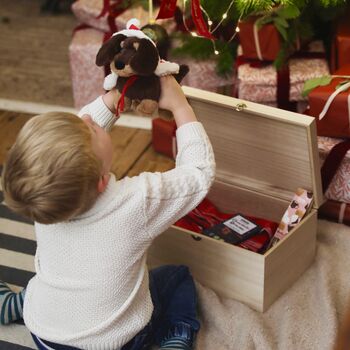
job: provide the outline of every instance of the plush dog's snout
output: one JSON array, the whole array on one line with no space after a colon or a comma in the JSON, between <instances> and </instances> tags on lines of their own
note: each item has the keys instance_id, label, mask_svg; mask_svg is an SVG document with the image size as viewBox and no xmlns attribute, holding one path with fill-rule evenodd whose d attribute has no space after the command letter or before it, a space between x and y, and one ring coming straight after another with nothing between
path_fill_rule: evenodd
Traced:
<instances>
[{"instance_id":1,"label":"plush dog's snout","mask_svg":"<svg viewBox=\"0 0 350 350\"><path fill-rule=\"evenodd\" d=\"M121 61L117 60L115 62L115 66L117 70L121 70L124 69L125 65L125 63Z\"/></svg>"}]
</instances>

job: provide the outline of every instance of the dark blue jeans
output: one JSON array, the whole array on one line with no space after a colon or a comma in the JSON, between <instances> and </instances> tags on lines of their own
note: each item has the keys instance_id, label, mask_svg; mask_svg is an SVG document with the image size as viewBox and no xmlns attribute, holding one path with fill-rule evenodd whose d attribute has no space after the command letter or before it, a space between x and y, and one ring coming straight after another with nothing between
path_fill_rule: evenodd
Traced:
<instances>
[{"instance_id":1,"label":"dark blue jeans","mask_svg":"<svg viewBox=\"0 0 350 350\"><path fill-rule=\"evenodd\" d=\"M160 345L163 339L171 336L169 332L177 332L174 335L186 338L190 343L200 327L200 325L196 315L197 301L195 286L191 274L186 266L179 266L167 265L151 270L149 275L150 281L150 290L154 308L153 314L151 319L144 329L139 332L132 340L122 347L122 350L144 350L149 349L152 344ZM33 335L34 340L39 349L48 349L45 345L53 349L62 350L80 350L73 347L56 344L40 339Z\"/></svg>"}]
</instances>

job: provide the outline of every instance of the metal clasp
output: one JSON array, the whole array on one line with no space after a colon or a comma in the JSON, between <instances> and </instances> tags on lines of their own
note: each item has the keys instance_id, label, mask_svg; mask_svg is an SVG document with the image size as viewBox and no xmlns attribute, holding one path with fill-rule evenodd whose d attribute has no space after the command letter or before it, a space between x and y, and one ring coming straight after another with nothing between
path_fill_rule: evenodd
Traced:
<instances>
[{"instance_id":1,"label":"metal clasp","mask_svg":"<svg viewBox=\"0 0 350 350\"><path fill-rule=\"evenodd\" d=\"M235 110L238 111L242 111L243 109L247 108L247 105L244 103L239 103L235 106Z\"/></svg>"},{"instance_id":2,"label":"metal clasp","mask_svg":"<svg viewBox=\"0 0 350 350\"><path fill-rule=\"evenodd\" d=\"M191 235L191 236L195 241L199 241L203 239L202 238L196 235Z\"/></svg>"}]
</instances>

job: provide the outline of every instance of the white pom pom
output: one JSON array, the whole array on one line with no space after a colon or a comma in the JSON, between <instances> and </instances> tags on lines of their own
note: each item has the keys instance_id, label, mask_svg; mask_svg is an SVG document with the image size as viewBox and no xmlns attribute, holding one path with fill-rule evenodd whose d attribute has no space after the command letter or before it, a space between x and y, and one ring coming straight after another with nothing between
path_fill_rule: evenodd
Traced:
<instances>
[{"instance_id":1,"label":"white pom pom","mask_svg":"<svg viewBox=\"0 0 350 350\"><path fill-rule=\"evenodd\" d=\"M118 77L113 71L112 73L106 76L104 80L103 88L108 91L113 89L116 85Z\"/></svg>"},{"instance_id":2,"label":"white pom pom","mask_svg":"<svg viewBox=\"0 0 350 350\"><path fill-rule=\"evenodd\" d=\"M130 19L127 23L126 28L129 29L130 29L130 26L133 25L137 27L138 28L140 28L140 22L137 18L134 18Z\"/></svg>"},{"instance_id":3,"label":"white pom pom","mask_svg":"<svg viewBox=\"0 0 350 350\"><path fill-rule=\"evenodd\" d=\"M156 67L155 74L158 76L164 76L172 74L178 74L179 72L179 65L176 63L171 62L163 60L161 60L158 64L157 69Z\"/></svg>"}]
</instances>

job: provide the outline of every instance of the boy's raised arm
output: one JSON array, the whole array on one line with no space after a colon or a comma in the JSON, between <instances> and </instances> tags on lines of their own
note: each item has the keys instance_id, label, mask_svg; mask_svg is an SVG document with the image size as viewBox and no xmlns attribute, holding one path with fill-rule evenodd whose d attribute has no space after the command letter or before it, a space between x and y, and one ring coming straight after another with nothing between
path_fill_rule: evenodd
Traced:
<instances>
[{"instance_id":1,"label":"boy's raised arm","mask_svg":"<svg viewBox=\"0 0 350 350\"><path fill-rule=\"evenodd\" d=\"M110 130L114 124L118 119L115 114L115 106L118 101L118 93L115 88L104 95L100 96L90 103L82 108L79 112L77 116L81 117L84 115L89 115L98 125L107 130Z\"/></svg>"},{"instance_id":2,"label":"boy's raised arm","mask_svg":"<svg viewBox=\"0 0 350 350\"><path fill-rule=\"evenodd\" d=\"M215 160L211 144L202 124L198 122L196 117L191 107L188 103L180 87L173 77L165 77L161 79L162 85L162 94L159 107L168 109L173 112L178 128L176 133L177 137L178 151L175 169L162 173L142 173L139 177L140 184L144 197L144 213L146 225L146 231L151 239L159 234L198 205L208 193L215 176Z\"/></svg>"}]
</instances>

